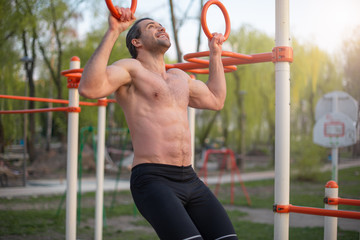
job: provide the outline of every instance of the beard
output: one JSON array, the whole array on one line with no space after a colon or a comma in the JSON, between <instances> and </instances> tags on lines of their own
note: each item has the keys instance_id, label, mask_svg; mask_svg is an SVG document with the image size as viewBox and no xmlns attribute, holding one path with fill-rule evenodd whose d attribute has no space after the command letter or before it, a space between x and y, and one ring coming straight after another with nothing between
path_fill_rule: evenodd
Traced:
<instances>
[{"instance_id":1,"label":"beard","mask_svg":"<svg viewBox=\"0 0 360 240\"><path fill-rule=\"evenodd\" d=\"M159 47L163 47L169 49L171 45L171 44L170 40L158 39L157 40L157 44Z\"/></svg>"},{"instance_id":2,"label":"beard","mask_svg":"<svg viewBox=\"0 0 360 240\"><path fill-rule=\"evenodd\" d=\"M160 52L165 53L170 47L171 46L171 42L169 40L157 39L153 43L148 45L147 49L154 53L156 52Z\"/></svg>"}]
</instances>

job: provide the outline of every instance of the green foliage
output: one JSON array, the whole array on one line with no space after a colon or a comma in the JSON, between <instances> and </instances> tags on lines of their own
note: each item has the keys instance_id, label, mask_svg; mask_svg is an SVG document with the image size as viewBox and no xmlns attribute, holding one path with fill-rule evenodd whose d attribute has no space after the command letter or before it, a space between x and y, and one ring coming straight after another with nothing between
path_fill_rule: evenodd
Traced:
<instances>
[{"instance_id":1,"label":"green foliage","mask_svg":"<svg viewBox=\"0 0 360 240\"><path fill-rule=\"evenodd\" d=\"M0 94L25 96L24 85L25 74L23 70L24 66L20 59L24 55L23 44L23 32L27 37L34 36L38 49L35 56L28 56L34 59L36 64L35 73L35 79L36 97L68 99L68 94L65 77L57 78L59 71L69 69L69 61L72 56L76 55L81 58L83 67L99 44L107 27L107 13L105 18L99 18L98 25L81 40L78 36L76 27L81 16L83 8L88 4L100 5L94 1L89 1L81 6L81 1L56 0L52 1L36 0L16 1L18 2L0 1L0 12L2 16L2 21L0 35L0 54L5 57L0 59ZM5 145L17 143L23 136L22 115L0 115L4 133L0 134L4 136ZM53 116L53 138L57 140L63 139L67 129L67 120L66 113L55 112ZM80 116L80 126L97 126L97 109L93 107L83 107ZM122 34L115 46L109 64L121 58L128 57L129 55L125 46L124 34ZM25 109L24 101L13 100L0 100L0 110ZM44 136L46 131L47 121L47 113L35 115L37 134ZM119 123L118 127L126 127L125 119L117 103L111 121L115 123ZM35 108L48 108L50 104L35 103ZM25 40L29 48L31 38ZM53 104L52 107L59 107L63 105ZM90 100L81 98L82 102Z\"/></svg>"},{"instance_id":2,"label":"green foliage","mask_svg":"<svg viewBox=\"0 0 360 240\"><path fill-rule=\"evenodd\" d=\"M226 107L232 107L228 110L231 116L230 124L236 128L230 136L233 136L233 139L240 139L240 134L245 134L245 141L248 149L255 144L268 143L272 131L274 122L275 97L274 70L272 62L260 64L242 65L238 66L237 77L233 74L227 74L228 92ZM233 31L229 42L231 43L233 51L244 54L252 54L270 52L273 47L273 39L269 36L249 26L243 26L237 31ZM243 106L243 112L246 118L244 133L239 132L240 113L241 115L241 101L244 101ZM234 148L239 151L240 149L235 144ZM230 141L228 142L236 143L236 141ZM241 100L241 91L243 95Z\"/></svg>"},{"instance_id":3,"label":"green foliage","mask_svg":"<svg viewBox=\"0 0 360 240\"><path fill-rule=\"evenodd\" d=\"M359 83L360 75L359 69L360 61L360 57L358 53L360 52L360 25L354 31L351 38L346 40L344 44L344 59L345 57L344 66L344 83L346 91L358 101L360 101L360 87Z\"/></svg>"},{"instance_id":4,"label":"green foliage","mask_svg":"<svg viewBox=\"0 0 360 240\"><path fill-rule=\"evenodd\" d=\"M336 59L333 59L330 55L319 49L319 47L308 43L305 45L300 45L296 40L293 40L294 57L294 61L291 65L291 128L292 134L297 135L308 134L310 137L315 121L315 107L319 99L326 93L336 90L341 91L342 89L342 74L341 69L336 67Z\"/></svg>"},{"instance_id":5,"label":"green foliage","mask_svg":"<svg viewBox=\"0 0 360 240\"><path fill-rule=\"evenodd\" d=\"M107 9L97 1L39 0L16 1L0 1L0 11L2 23L0 27L0 55L7 57L0 59L0 94L24 95L24 81L23 65L19 60L24 54L22 47L22 33L32 36L33 30L37 32L37 56L33 56L36 60L36 97L67 98L68 93L63 76L58 84L55 76L59 71L69 68L69 59L75 55L80 57L83 67L99 44L107 27ZM197 111L196 142L198 146L203 146L206 140L221 141L224 146L231 148L237 153L248 152L261 146L265 146L266 152L273 157L275 126L275 77L273 63L258 63L260 64L239 65L236 73L226 73L228 91L224 109L216 117L213 111ZM340 59L331 56L312 44L306 43L300 44L295 37L291 44L294 50L294 61L291 65L291 133L294 138L306 135L310 138L314 122L315 107L319 98L329 91L342 90L343 71L339 66ZM270 52L274 46L274 37L245 24L238 29L233 29L229 38L224 47L238 53L251 54ZM346 72L345 89L357 95L358 58L356 54L359 44L358 37L354 37L346 43ZM22 119L14 115L2 115L0 118L5 130L4 137L8 143L21 139ZM53 113L53 138L64 138L67 123L65 113ZM84 9L92 11L97 20L93 22L93 27L83 36L79 37L79 23ZM80 118L80 127L97 125L97 110L93 107L82 107ZM121 58L129 57L125 44L125 33L120 35L109 60L109 64ZM112 127L127 127L124 114L116 103L107 118ZM24 109L23 101L1 100L0 104L1 110ZM45 134L47 114L36 116L36 128L39 134ZM291 156L298 162L303 162L303 166L310 165L305 161L318 152L316 148L307 152L308 156ZM208 75L198 75L199 79L206 81ZM40 45L44 47L45 53L41 53ZM37 104L37 108L49 106ZM46 60L50 62L52 72L50 69ZM353 36L360 36L357 31ZM81 101L89 101L82 97ZM298 154L296 149L293 153Z\"/></svg>"},{"instance_id":6,"label":"green foliage","mask_svg":"<svg viewBox=\"0 0 360 240\"><path fill-rule=\"evenodd\" d=\"M24 73L23 66L20 62L20 56L14 44L8 41L2 40L0 42L0 56L4 56L0 58L0 94L9 95L23 95L25 91L24 78ZM21 138L22 134L23 116L6 115L0 114L0 122L4 127L4 136L5 144ZM7 110L24 109L24 102L16 100L10 100L0 99L0 110ZM16 33L7 31L4 32L0 31L0 40L11 36ZM0 11L5 9L0 9Z\"/></svg>"},{"instance_id":7,"label":"green foliage","mask_svg":"<svg viewBox=\"0 0 360 240\"><path fill-rule=\"evenodd\" d=\"M275 131L275 76L273 63L263 63L259 64L240 65L235 73L226 74L228 92L224 108L219 117L211 129L208 138L213 139L222 135L225 139L226 146L232 148L237 152L241 152L241 141L245 140L246 152L261 146L267 146L268 152L272 155ZM291 131L293 137L303 139L303 135L307 135L309 142L310 140L315 119L315 107L318 100L327 92L342 89L342 72L336 67L336 60L312 44L300 45L295 39L293 43L294 55L294 61L291 65ZM233 30L228 42L234 52L246 54L251 54L271 52L274 42L272 37L246 25L237 30ZM302 152L302 157L294 150L296 161L303 163L298 166L305 166L313 163L311 155L318 153L318 147L313 147L306 152ZM208 125L212 114L205 111L198 115L197 135L202 137L204 126ZM199 136L199 140L205 139ZM308 158L310 162L306 164Z\"/></svg>"},{"instance_id":8,"label":"green foliage","mask_svg":"<svg viewBox=\"0 0 360 240\"><path fill-rule=\"evenodd\" d=\"M306 135L302 137L293 137L291 140L291 158L293 161L293 176L296 178L306 180L316 180L317 175L319 174L320 168L323 164L324 160L326 160L327 156L328 150L324 148L314 144L312 141L312 136Z\"/></svg>"},{"instance_id":9,"label":"green foliage","mask_svg":"<svg viewBox=\"0 0 360 240\"><path fill-rule=\"evenodd\" d=\"M264 64L240 65L235 73L230 73L226 74L227 88L227 96L224 108L221 112L221 116L213 126L208 137L211 139L221 136L225 137L227 146L239 152L241 147L239 143L242 134L245 134L245 141L248 148L259 143L268 143L274 127L274 104L275 100L274 77L274 69L272 63L262 63ZM272 38L261 32L249 26L243 26L237 31L233 31L228 41L232 51L245 54L252 54L265 52L269 52L273 47L273 42ZM197 119L198 123L196 131L201 137L202 133L201 129L206 127L212 114L207 111L202 111ZM245 127L244 132L240 132L240 120L245 115ZM207 76L198 78L207 80Z\"/></svg>"}]
</instances>

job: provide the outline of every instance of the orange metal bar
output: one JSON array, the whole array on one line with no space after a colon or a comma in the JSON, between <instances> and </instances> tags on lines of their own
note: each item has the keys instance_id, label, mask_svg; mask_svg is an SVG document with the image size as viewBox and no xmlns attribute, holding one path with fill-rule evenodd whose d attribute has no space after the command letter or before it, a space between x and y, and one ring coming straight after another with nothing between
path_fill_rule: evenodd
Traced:
<instances>
[{"instance_id":1,"label":"orange metal bar","mask_svg":"<svg viewBox=\"0 0 360 240\"><path fill-rule=\"evenodd\" d=\"M222 59L223 64L226 65L235 65L250 64L254 63L271 62L272 60L272 53L270 52L268 53L263 53L248 55L246 55L251 57L249 58L237 58L233 57L227 58Z\"/></svg>"},{"instance_id":2,"label":"orange metal bar","mask_svg":"<svg viewBox=\"0 0 360 240\"><path fill-rule=\"evenodd\" d=\"M348 211L339 210L335 210L316 208L309 207L295 206L290 204L288 205L274 205L274 212L283 213L295 212L296 213L305 214L316 215L334 217L347 218L356 219L360 219L360 212Z\"/></svg>"},{"instance_id":3,"label":"orange metal bar","mask_svg":"<svg viewBox=\"0 0 360 240\"><path fill-rule=\"evenodd\" d=\"M65 76L69 74L83 73L81 72L83 72L83 68L79 68L77 69L70 69L61 71L61 73L64 77ZM76 76L80 76L78 75L73 75Z\"/></svg>"},{"instance_id":4,"label":"orange metal bar","mask_svg":"<svg viewBox=\"0 0 360 240\"><path fill-rule=\"evenodd\" d=\"M249 55L230 52L224 51L223 56L229 56L222 59L223 64L226 72L228 72L236 70L236 65L251 64L255 63L272 62L273 56L273 52L255 54ZM177 68L181 69L185 71L190 72L202 74L206 74L210 71L206 68L208 68L209 64L208 60L204 60L196 59L195 61L195 57L202 57L207 56L208 51L197 53L189 53L184 56L184 60L191 61L194 62L180 63L170 64L166 64L166 69Z\"/></svg>"},{"instance_id":5,"label":"orange metal bar","mask_svg":"<svg viewBox=\"0 0 360 240\"><path fill-rule=\"evenodd\" d=\"M6 95L0 95L0 98L18 100L33 101L42 102L55 103L64 104L68 104L69 102L68 100L54 99L45 98L31 97L18 96ZM81 101L80 100L79 105L86 106L99 106L98 102L87 102ZM102 100L110 103L116 103L116 100L114 99L109 99L105 100Z\"/></svg>"},{"instance_id":6,"label":"orange metal bar","mask_svg":"<svg viewBox=\"0 0 360 240\"><path fill-rule=\"evenodd\" d=\"M0 98L8 99L19 100L33 101L42 102L57 103L64 104L68 104L68 100L52 99L45 98L29 97L20 96L6 95L0 95Z\"/></svg>"},{"instance_id":7,"label":"orange metal bar","mask_svg":"<svg viewBox=\"0 0 360 240\"><path fill-rule=\"evenodd\" d=\"M81 112L81 108L79 107L68 107L67 110L67 112L77 112L77 113Z\"/></svg>"},{"instance_id":8,"label":"orange metal bar","mask_svg":"<svg viewBox=\"0 0 360 240\"><path fill-rule=\"evenodd\" d=\"M205 51L203 52L191 53L187 54L184 56L184 60L195 63L201 64L205 66L209 66L209 60L199 59L199 57L207 57L211 54L210 53L209 51ZM231 56L237 57L248 58L248 56L246 55L238 54L231 52L226 51L222 51L222 56L226 56L233 57ZM231 72L236 70L238 68L234 65L231 65L231 66L223 64L225 72ZM208 71L210 70L196 69L192 69L187 71L189 71L190 72L199 73L201 74L210 72Z\"/></svg>"},{"instance_id":9,"label":"orange metal bar","mask_svg":"<svg viewBox=\"0 0 360 240\"><path fill-rule=\"evenodd\" d=\"M181 69L186 71L187 70L203 68L208 68L208 65L200 64L196 63L192 63L188 62L189 63L178 63L170 64L166 64L166 68L167 70L172 68L176 68Z\"/></svg>"},{"instance_id":10,"label":"orange metal bar","mask_svg":"<svg viewBox=\"0 0 360 240\"><path fill-rule=\"evenodd\" d=\"M79 111L76 109L71 109L67 107L59 107L57 108L49 108L37 109L19 110L10 110L0 111L0 114L22 114L33 113L50 112L72 112Z\"/></svg>"},{"instance_id":11,"label":"orange metal bar","mask_svg":"<svg viewBox=\"0 0 360 240\"><path fill-rule=\"evenodd\" d=\"M84 106L98 106L100 105L96 102L79 102L79 105Z\"/></svg>"},{"instance_id":12,"label":"orange metal bar","mask_svg":"<svg viewBox=\"0 0 360 240\"><path fill-rule=\"evenodd\" d=\"M333 205L345 205L360 206L360 200L354 199L337 198L325 198L324 201L326 204Z\"/></svg>"}]
</instances>

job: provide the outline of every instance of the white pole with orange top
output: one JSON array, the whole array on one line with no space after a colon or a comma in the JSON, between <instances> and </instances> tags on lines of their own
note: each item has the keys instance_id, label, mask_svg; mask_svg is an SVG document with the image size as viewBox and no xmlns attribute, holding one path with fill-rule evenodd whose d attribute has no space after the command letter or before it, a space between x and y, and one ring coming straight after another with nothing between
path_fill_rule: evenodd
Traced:
<instances>
[{"instance_id":1,"label":"white pole with orange top","mask_svg":"<svg viewBox=\"0 0 360 240\"><path fill-rule=\"evenodd\" d=\"M288 50L289 50L290 44L289 11L289 0L276 0L276 13L275 46L275 61L275 82L276 95L275 104L276 107L275 112L275 182L275 204L288 205L289 203L290 187L290 62L280 56ZM282 213L274 212L274 240L284 240L289 238L289 213Z\"/></svg>"},{"instance_id":2,"label":"white pole with orange top","mask_svg":"<svg viewBox=\"0 0 360 240\"><path fill-rule=\"evenodd\" d=\"M66 240L76 240L76 233L77 195L77 185L78 159L78 143L79 121L79 99L78 86L79 78L74 78L68 77L69 101L69 109L74 109L68 111L68 125L67 148L67 187L66 210ZM72 57L70 64L70 69L80 69L80 59L77 57Z\"/></svg>"},{"instance_id":3,"label":"white pole with orange top","mask_svg":"<svg viewBox=\"0 0 360 240\"><path fill-rule=\"evenodd\" d=\"M336 240L337 238L337 229L338 221L337 217L326 217L325 215L324 220L324 240ZM325 186L325 199L330 198L338 198L338 184L334 181L329 181ZM325 209L338 210L338 205L332 205L325 203Z\"/></svg>"}]
</instances>

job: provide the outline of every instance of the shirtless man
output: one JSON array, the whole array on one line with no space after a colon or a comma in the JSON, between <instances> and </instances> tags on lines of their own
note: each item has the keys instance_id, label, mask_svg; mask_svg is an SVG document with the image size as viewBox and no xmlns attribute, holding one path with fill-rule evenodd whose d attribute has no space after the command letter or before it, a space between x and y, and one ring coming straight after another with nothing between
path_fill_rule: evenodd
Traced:
<instances>
[{"instance_id":1,"label":"shirtless man","mask_svg":"<svg viewBox=\"0 0 360 240\"><path fill-rule=\"evenodd\" d=\"M109 28L99 46L86 65L80 82L79 89L80 94L88 98L98 98L105 97L115 92L117 101L124 111L132 139L134 150L134 157L131 178L131 191L136 205L141 213L152 225L160 239L172 240L183 239L223 239L230 240L237 239L234 229L224 209L212 193L198 177L191 166L191 153L190 134L187 116L187 107L218 110L223 107L226 95L226 83L221 58L222 44L224 40L223 35L215 33L213 38L209 42L210 54L209 79L206 85L201 81L191 79L188 74L178 69L165 70L164 54L170 46L170 39L163 26L154 20L148 18L137 20L127 34L127 46L133 58L120 60L107 67L108 60L115 42L120 34L136 20L130 10L116 7L122 17L118 20L109 16Z\"/></svg>"}]
</instances>

